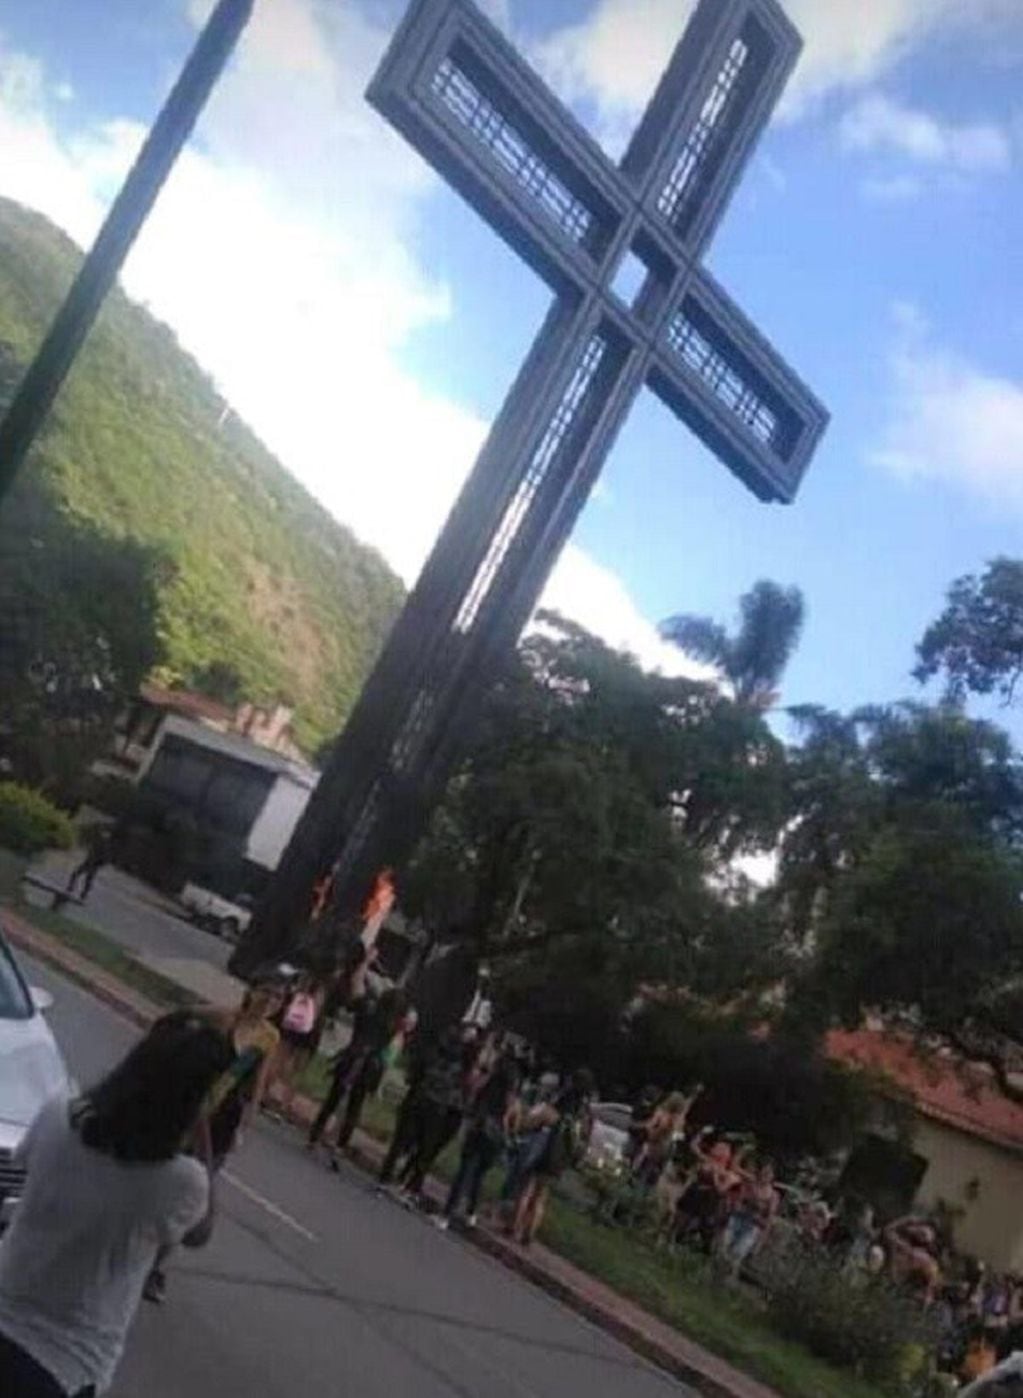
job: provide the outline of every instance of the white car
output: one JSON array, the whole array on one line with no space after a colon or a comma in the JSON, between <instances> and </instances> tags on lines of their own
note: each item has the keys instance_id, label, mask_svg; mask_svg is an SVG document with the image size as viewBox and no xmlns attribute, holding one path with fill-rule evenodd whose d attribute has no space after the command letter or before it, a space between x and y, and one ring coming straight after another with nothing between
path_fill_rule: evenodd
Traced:
<instances>
[{"instance_id":1,"label":"white car","mask_svg":"<svg viewBox=\"0 0 1023 1398\"><path fill-rule=\"evenodd\" d=\"M229 899L207 888L190 882L185 884L178 899L186 910L191 920L204 929L222 937L229 942L236 943L249 926L252 916L252 901L244 894L238 895L237 900Z\"/></svg>"},{"instance_id":2,"label":"white car","mask_svg":"<svg viewBox=\"0 0 1023 1398\"><path fill-rule=\"evenodd\" d=\"M587 1150L587 1162L600 1169L616 1169L624 1163L626 1149L629 1139L629 1128L632 1118L632 1108L626 1104L607 1102L597 1102L592 1105L591 1112L593 1123Z\"/></svg>"},{"instance_id":3,"label":"white car","mask_svg":"<svg viewBox=\"0 0 1023 1398\"><path fill-rule=\"evenodd\" d=\"M53 1002L48 993L28 986L3 935L0 924L0 1227L6 1222L23 1184L24 1170L15 1163L14 1153L39 1109L50 1097L73 1089L65 1064L43 1014Z\"/></svg>"}]
</instances>

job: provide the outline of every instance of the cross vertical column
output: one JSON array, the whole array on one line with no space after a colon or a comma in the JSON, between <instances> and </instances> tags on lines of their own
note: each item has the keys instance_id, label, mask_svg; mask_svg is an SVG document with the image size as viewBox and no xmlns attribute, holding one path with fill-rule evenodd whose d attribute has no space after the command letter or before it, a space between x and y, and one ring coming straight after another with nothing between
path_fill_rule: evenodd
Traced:
<instances>
[{"instance_id":1,"label":"cross vertical column","mask_svg":"<svg viewBox=\"0 0 1023 1398\"><path fill-rule=\"evenodd\" d=\"M339 893L332 906L334 916L352 916L379 867L401 861L422 829L423 817L445 783L451 760L494 674L494 667L533 610L551 563L567 538L614 435L639 386L645 365L592 297L557 299L339 740L260 911L277 926L300 924L307 909L294 906L294 889L308 889L329 870ZM284 949L266 942L246 942L239 964L250 968Z\"/></svg>"}]
</instances>

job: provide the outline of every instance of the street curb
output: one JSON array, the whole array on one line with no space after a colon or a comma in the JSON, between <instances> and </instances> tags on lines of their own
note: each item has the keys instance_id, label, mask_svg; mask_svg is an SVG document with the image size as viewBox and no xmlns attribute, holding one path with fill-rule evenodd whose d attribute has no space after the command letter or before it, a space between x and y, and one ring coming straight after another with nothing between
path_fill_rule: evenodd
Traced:
<instances>
[{"instance_id":1,"label":"street curb","mask_svg":"<svg viewBox=\"0 0 1023 1398\"><path fill-rule=\"evenodd\" d=\"M136 992L128 993L112 975L105 973L86 958L61 945L57 939L35 928L21 915L3 905L3 928L9 940L22 951L49 966L141 1029L147 1029L166 1011Z\"/></svg>"},{"instance_id":2,"label":"street curb","mask_svg":"<svg viewBox=\"0 0 1023 1398\"><path fill-rule=\"evenodd\" d=\"M574 1289L524 1252L511 1246L498 1236L478 1228L471 1233L461 1233L479 1248L559 1301L648 1361L706 1398L741 1398L737 1390L723 1385L701 1370L691 1365L670 1349L597 1301Z\"/></svg>"},{"instance_id":3,"label":"street curb","mask_svg":"<svg viewBox=\"0 0 1023 1398\"><path fill-rule=\"evenodd\" d=\"M748 1387L729 1386L691 1363L668 1344L664 1344L595 1297L586 1294L552 1272L528 1252L488 1229L458 1230L458 1236L530 1282L657 1367L707 1398L779 1398L757 1380L747 1379ZM11 942L64 976L143 1030L166 1012L134 991L130 993L111 975L34 926L26 919L3 905L4 927ZM376 1173L383 1155L382 1145L362 1131L357 1132L357 1144L347 1157L368 1173ZM315 1114L317 1104L298 1096L291 1107L296 1125L308 1125ZM428 1182L428 1192L435 1201L444 1197L447 1187L433 1177ZM651 1316L653 1324L666 1324ZM622 1297L623 1304L636 1305Z\"/></svg>"}]
</instances>

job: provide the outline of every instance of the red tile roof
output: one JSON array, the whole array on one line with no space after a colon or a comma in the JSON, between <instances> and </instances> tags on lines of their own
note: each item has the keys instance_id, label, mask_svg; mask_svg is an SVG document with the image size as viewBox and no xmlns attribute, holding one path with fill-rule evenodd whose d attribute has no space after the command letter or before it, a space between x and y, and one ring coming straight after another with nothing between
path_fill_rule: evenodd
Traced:
<instances>
[{"instance_id":1,"label":"red tile roof","mask_svg":"<svg viewBox=\"0 0 1023 1398\"><path fill-rule=\"evenodd\" d=\"M145 682L140 688L141 698L156 707L167 709L182 716L202 720L227 723L234 719L234 710L221 702L204 695L186 690L169 689Z\"/></svg>"},{"instance_id":2,"label":"red tile roof","mask_svg":"<svg viewBox=\"0 0 1023 1398\"><path fill-rule=\"evenodd\" d=\"M947 1054L922 1055L910 1037L863 1028L856 1031L834 1030L827 1035L826 1050L830 1058L884 1073L913 1097L920 1113L1010 1150L1023 1152L1023 1107L1005 1095L995 1084L990 1070L981 1065L965 1063Z\"/></svg>"}]
</instances>

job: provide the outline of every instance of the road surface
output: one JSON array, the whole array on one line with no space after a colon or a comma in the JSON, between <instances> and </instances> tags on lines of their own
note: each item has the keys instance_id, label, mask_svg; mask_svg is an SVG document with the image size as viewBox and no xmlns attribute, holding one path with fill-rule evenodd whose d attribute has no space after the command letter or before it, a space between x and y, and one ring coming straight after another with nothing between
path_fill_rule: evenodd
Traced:
<instances>
[{"instance_id":1,"label":"road surface","mask_svg":"<svg viewBox=\"0 0 1023 1398\"><path fill-rule=\"evenodd\" d=\"M62 909L63 915L99 929L130 952L144 959L163 958L193 959L207 961L219 968L225 967L232 950L229 944L167 911L168 901L142 883L112 866L106 866L100 872L84 905L66 903ZM75 860L67 855L50 855L34 868L57 885L63 885ZM49 907L50 895L25 887L29 899Z\"/></svg>"},{"instance_id":2,"label":"road surface","mask_svg":"<svg viewBox=\"0 0 1023 1398\"><path fill-rule=\"evenodd\" d=\"M199 1253L182 1254L173 1269L168 1303L161 1309L143 1307L112 1395L119 1398L297 1398L554 1398L589 1398L601 1392L621 1398L684 1398L685 1389L455 1236L439 1234L424 1220L374 1196L366 1180L353 1171L336 1178L306 1156L287 1129L260 1128L244 1143L220 1189L220 1215L211 1246ZM55 995L50 1021L76 1075L85 1084L119 1055L132 1040L132 1030L93 998L23 957L27 977Z\"/></svg>"}]
</instances>

